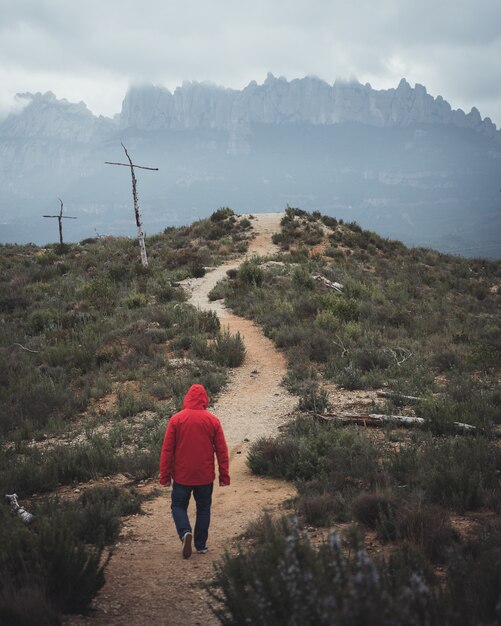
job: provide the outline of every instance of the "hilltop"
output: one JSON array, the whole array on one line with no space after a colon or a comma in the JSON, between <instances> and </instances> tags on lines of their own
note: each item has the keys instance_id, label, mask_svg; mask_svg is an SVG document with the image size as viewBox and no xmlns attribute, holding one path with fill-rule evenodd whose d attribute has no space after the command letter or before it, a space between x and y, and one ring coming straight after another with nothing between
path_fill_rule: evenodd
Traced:
<instances>
[{"instance_id":1,"label":"hilltop","mask_svg":"<svg viewBox=\"0 0 501 626\"><path fill-rule=\"evenodd\" d=\"M439 624L478 618L480 604L490 620L500 591L490 575L498 535L500 453L494 435L501 422L499 319L500 262L463 259L424 249L411 249L340 219L289 207L285 214L240 216L221 208L209 218L147 238L150 268L141 268L137 241L119 238L91 239L65 246L1 246L0 394L2 441L0 480L4 493L15 490L40 522L29 531L2 506L3 532L11 551L0 553L1 564L32 563L0 601L0 610L35 610L39 616L83 612L93 601L96 612L74 622L121 623L132 616L138 625L165 616L164 576L180 580L177 590L169 589L168 608L172 623L216 623L205 590L192 592L192 585L206 582L226 546L230 551L217 568L218 601L228 623L237 624L250 615L260 623L272 623L276 613L308 607L313 617L329 593L356 594L333 586L328 577L345 566L361 584L370 579L374 594L355 596L357 609L372 614L402 616L410 596L425 616L432 606ZM216 402L232 449L235 491L216 493L211 559L182 563L168 519L168 499L155 491L159 447L167 420L193 380L205 385ZM391 427L373 432L327 421L332 413L422 415L426 426L417 432ZM354 524L372 560L343 565L340 553L315 552L331 528L352 537ZM286 499L302 530L258 520L264 508L275 514ZM281 605L288 584L289 558L300 564L295 595ZM436 598L437 575L451 582L445 595ZM468 437L455 430L457 420L476 427ZM473 551L482 555L481 568L467 565ZM462 594L459 583L480 586L475 594ZM120 539L109 564L104 555ZM59 502L44 499L43 492L61 497ZM61 570L49 569L57 553ZM189 611L181 599L192 594ZM119 534L121 515L129 515ZM49 586L40 591L40 575ZM142 500L146 516L137 515Z\"/></svg>"}]
</instances>

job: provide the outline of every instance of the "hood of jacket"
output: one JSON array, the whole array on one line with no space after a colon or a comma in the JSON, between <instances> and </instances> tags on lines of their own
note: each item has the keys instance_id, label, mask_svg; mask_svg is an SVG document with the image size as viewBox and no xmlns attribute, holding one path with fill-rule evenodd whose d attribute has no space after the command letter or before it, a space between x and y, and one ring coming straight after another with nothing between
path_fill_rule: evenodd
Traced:
<instances>
[{"instance_id":1,"label":"hood of jacket","mask_svg":"<svg viewBox=\"0 0 501 626\"><path fill-rule=\"evenodd\" d=\"M207 409L209 403L209 399L207 393L205 389L202 385L198 384L193 384L188 391L184 399L183 405L182 409L194 409L203 410Z\"/></svg>"}]
</instances>

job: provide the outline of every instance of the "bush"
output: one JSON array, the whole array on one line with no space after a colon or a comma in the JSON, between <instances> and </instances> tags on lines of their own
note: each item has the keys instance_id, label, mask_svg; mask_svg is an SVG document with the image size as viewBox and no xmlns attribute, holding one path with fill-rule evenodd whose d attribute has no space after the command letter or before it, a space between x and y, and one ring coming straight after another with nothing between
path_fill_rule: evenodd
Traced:
<instances>
[{"instance_id":1,"label":"bush","mask_svg":"<svg viewBox=\"0 0 501 626\"><path fill-rule=\"evenodd\" d=\"M219 222L227 219L234 216L234 212L231 208L227 207L222 207L211 214L210 219L213 222Z\"/></svg>"},{"instance_id":2,"label":"bush","mask_svg":"<svg viewBox=\"0 0 501 626\"><path fill-rule=\"evenodd\" d=\"M194 278L200 278L204 276L206 272L205 267L200 263L196 263L198 264L193 264L190 269L191 276Z\"/></svg>"},{"instance_id":3,"label":"bush","mask_svg":"<svg viewBox=\"0 0 501 626\"><path fill-rule=\"evenodd\" d=\"M426 501L460 512L478 509L485 506L495 510L500 510L501 504L498 481L498 473L501 467L501 451L495 443L480 437L456 437L452 439L436 440L426 437L386 455L385 464L391 474L398 482L423 491Z\"/></svg>"},{"instance_id":4,"label":"bush","mask_svg":"<svg viewBox=\"0 0 501 626\"><path fill-rule=\"evenodd\" d=\"M21 587L8 580L8 575L0 573L0 623L10 626L59 626L62 622L59 614L49 603L44 583L31 580Z\"/></svg>"},{"instance_id":5,"label":"bush","mask_svg":"<svg viewBox=\"0 0 501 626\"><path fill-rule=\"evenodd\" d=\"M300 411L312 411L316 413L323 413L329 408L329 398L327 390L324 388L320 387L316 381L308 381L304 386L299 400L298 407Z\"/></svg>"},{"instance_id":6,"label":"bush","mask_svg":"<svg viewBox=\"0 0 501 626\"><path fill-rule=\"evenodd\" d=\"M306 268L301 266L295 268L293 274L292 279L292 283L297 290L304 290L311 291L315 288L315 283L313 278Z\"/></svg>"},{"instance_id":7,"label":"bush","mask_svg":"<svg viewBox=\"0 0 501 626\"><path fill-rule=\"evenodd\" d=\"M95 308L99 310L109 311L114 306L116 297L116 290L113 284L104 276L97 276L87 283L82 288L80 292L81 298L87 301Z\"/></svg>"},{"instance_id":8,"label":"bush","mask_svg":"<svg viewBox=\"0 0 501 626\"><path fill-rule=\"evenodd\" d=\"M304 495L300 500L298 508L299 514L305 523L317 526L329 526L337 509L337 503L334 494L324 492L320 494Z\"/></svg>"},{"instance_id":9,"label":"bush","mask_svg":"<svg viewBox=\"0 0 501 626\"><path fill-rule=\"evenodd\" d=\"M223 626L235 626L248 623L270 626L280 624L295 624L303 626L351 626L355 624L370 624L376 626L386 626L390 624L404 624L411 626L431 624L435 615L436 597L429 587L423 573L417 568L402 570L399 580L393 580L367 556L356 537L352 539L348 550L344 551L337 535L333 535L316 551L300 533L294 521L283 520L280 527L265 518L263 534L265 539L247 550L240 550L236 556L225 555L220 563L216 564L215 588L210 591L215 603L213 610Z\"/></svg>"},{"instance_id":10,"label":"bush","mask_svg":"<svg viewBox=\"0 0 501 626\"><path fill-rule=\"evenodd\" d=\"M359 522L372 529L379 529L379 533L385 539L394 538L394 529L389 529L390 525L394 525L395 512L397 505L395 498L391 493L385 493L384 492L365 492L355 497L351 503L351 508L354 518Z\"/></svg>"},{"instance_id":11,"label":"bush","mask_svg":"<svg viewBox=\"0 0 501 626\"><path fill-rule=\"evenodd\" d=\"M251 285L257 287L262 287L264 280L264 273L257 263L252 261L244 261L240 266L238 273L238 277L239 281L247 285Z\"/></svg>"},{"instance_id":12,"label":"bush","mask_svg":"<svg viewBox=\"0 0 501 626\"><path fill-rule=\"evenodd\" d=\"M333 217L325 215L321 216L321 220L325 226L335 229L337 227L338 223L337 219Z\"/></svg>"},{"instance_id":13,"label":"bush","mask_svg":"<svg viewBox=\"0 0 501 626\"><path fill-rule=\"evenodd\" d=\"M146 295L139 293L129 295L124 301L124 305L130 309L140 308L146 306L148 301Z\"/></svg>"},{"instance_id":14,"label":"bush","mask_svg":"<svg viewBox=\"0 0 501 626\"><path fill-rule=\"evenodd\" d=\"M247 457L247 463L249 467L254 474L295 480L295 469L294 464L291 468L291 462L297 456L299 448L298 442L288 439L280 439L260 438L252 444Z\"/></svg>"},{"instance_id":15,"label":"bush","mask_svg":"<svg viewBox=\"0 0 501 626\"><path fill-rule=\"evenodd\" d=\"M231 335L230 331L226 329L223 333L218 335L212 347L213 357L214 361L219 365L232 368L240 366L244 362L246 350L243 341L239 332L235 335Z\"/></svg>"},{"instance_id":16,"label":"bush","mask_svg":"<svg viewBox=\"0 0 501 626\"><path fill-rule=\"evenodd\" d=\"M3 547L0 551L0 586L4 591L8 590L10 584L15 582L16 589L28 589L43 590L52 609L64 612L82 612L88 608L91 600L104 583L104 565L101 561L101 550L83 543L76 537L73 527L62 518L36 516L33 529L21 528L22 522L17 518L12 518L6 507L2 505L0 513L3 521L1 533L8 537L8 543L1 542ZM46 606L43 614L49 612Z\"/></svg>"},{"instance_id":17,"label":"bush","mask_svg":"<svg viewBox=\"0 0 501 626\"><path fill-rule=\"evenodd\" d=\"M422 502L420 498L415 498L398 509L396 517L396 537L401 540L407 540L417 547L433 562L445 562L447 556L451 549L452 542L457 538L451 526L448 513L443 508Z\"/></svg>"},{"instance_id":18,"label":"bush","mask_svg":"<svg viewBox=\"0 0 501 626\"><path fill-rule=\"evenodd\" d=\"M333 422L320 422L311 418L299 418L287 425L282 434L274 440L265 439L256 441L251 447L248 458L249 467L256 473L303 482L301 490L311 495L310 480L325 481L319 485L320 491L328 486L329 491L358 489L376 484L381 475L381 471L378 466L376 450L367 438L353 430L343 428Z\"/></svg>"},{"instance_id":19,"label":"bush","mask_svg":"<svg viewBox=\"0 0 501 626\"><path fill-rule=\"evenodd\" d=\"M217 333L220 329L220 321L216 312L211 310L200 310L197 314L197 318L198 324L200 331L213 335Z\"/></svg>"},{"instance_id":20,"label":"bush","mask_svg":"<svg viewBox=\"0 0 501 626\"><path fill-rule=\"evenodd\" d=\"M157 294L157 298L160 303L166 303L174 301L182 301L186 300L186 295L183 289L177 288L173 286L169 285L163 285L158 288Z\"/></svg>"},{"instance_id":21,"label":"bush","mask_svg":"<svg viewBox=\"0 0 501 626\"><path fill-rule=\"evenodd\" d=\"M154 409L154 402L147 395L128 391L119 391L117 394L117 415L122 418L133 416L143 411Z\"/></svg>"},{"instance_id":22,"label":"bush","mask_svg":"<svg viewBox=\"0 0 501 626\"><path fill-rule=\"evenodd\" d=\"M498 522L493 524L488 524L479 531L478 535L467 543L462 551L456 551L451 558L448 570L448 581L447 598L451 614L451 619L449 623L459 626L500 624L501 576L501 526Z\"/></svg>"}]
</instances>

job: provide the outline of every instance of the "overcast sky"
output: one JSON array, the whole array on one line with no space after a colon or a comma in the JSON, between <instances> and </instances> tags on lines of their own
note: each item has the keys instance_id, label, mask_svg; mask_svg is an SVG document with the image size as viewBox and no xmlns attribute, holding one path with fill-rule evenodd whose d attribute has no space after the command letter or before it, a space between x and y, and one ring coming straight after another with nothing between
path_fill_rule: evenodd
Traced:
<instances>
[{"instance_id":1,"label":"overcast sky","mask_svg":"<svg viewBox=\"0 0 501 626\"><path fill-rule=\"evenodd\" d=\"M85 102L94 113L111 116L120 111L122 101L129 84L141 82L160 84L173 90L185 80L210 81L226 87L242 88L252 80L262 83L268 71L288 79L314 75L332 84L337 78L370 82L375 89L395 87L403 76L412 84L422 83L433 96L442 95L455 108L461 107L467 112L474 106L501 126L501 0L0 0L0 118L15 107L15 92L53 91L59 98Z\"/></svg>"}]
</instances>

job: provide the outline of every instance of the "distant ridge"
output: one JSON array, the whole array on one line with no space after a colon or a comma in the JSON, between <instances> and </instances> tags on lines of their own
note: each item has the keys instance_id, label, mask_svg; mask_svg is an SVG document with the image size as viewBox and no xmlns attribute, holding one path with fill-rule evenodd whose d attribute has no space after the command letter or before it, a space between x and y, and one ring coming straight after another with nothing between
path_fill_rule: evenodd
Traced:
<instances>
[{"instance_id":1,"label":"distant ridge","mask_svg":"<svg viewBox=\"0 0 501 626\"><path fill-rule=\"evenodd\" d=\"M147 234L152 234L170 225L185 224L209 215L220 206L230 206L240 213L282 211L287 204L357 222L367 228L410 245L430 246L447 252L501 256L501 198L499 192L501 133L489 118L483 118L475 107L468 113L453 109L442 96L432 97L421 84L413 87L403 78L395 89L377 90L357 82L337 81L331 85L313 76L291 80L269 74L261 85L253 81L241 90L224 88L208 83L186 82L171 93L167 88L149 85L131 87L125 96L121 111L112 118L94 115L85 104L59 99L52 93L18 94L26 106L0 123L0 242L49 242L54 235L48 223L40 223L42 214L53 213L60 197L69 211L80 219L67 228L68 241L101 233L133 236L135 231L128 180L123 171L108 171L103 162L122 158L121 140L142 163L159 168L159 175L143 175L139 181L139 194Z\"/></svg>"},{"instance_id":2,"label":"distant ridge","mask_svg":"<svg viewBox=\"0 0 501 626\"><path fill-rule=\"evenodd\" d=\"M172 93L167 88L151 86L131 87L123 102L119 121L121 129L134 128L145 130L174 130L203 128L218 129L230 132L230 151L238 151L243 142L236 141L236 134L242 141L253 123L281 124L291 122L305 122L317 125L328 125L347 122L356 122L378 127L404 127L413 124L445 124L474 130L501 143L501 133L487 116L484 120L475 107L467 114L461 109L453 110L448 102L440 96L434 98L418 83L413 89L403 77L396 89L376 90L369 85L353 82L337 81L332 85L315 77L308 77L287 81L284 77L276 78L270 72L263 84L259 86L254 80L242 90L227 89L208 83L186 82Z\"/></svg>"}]
</instances>

